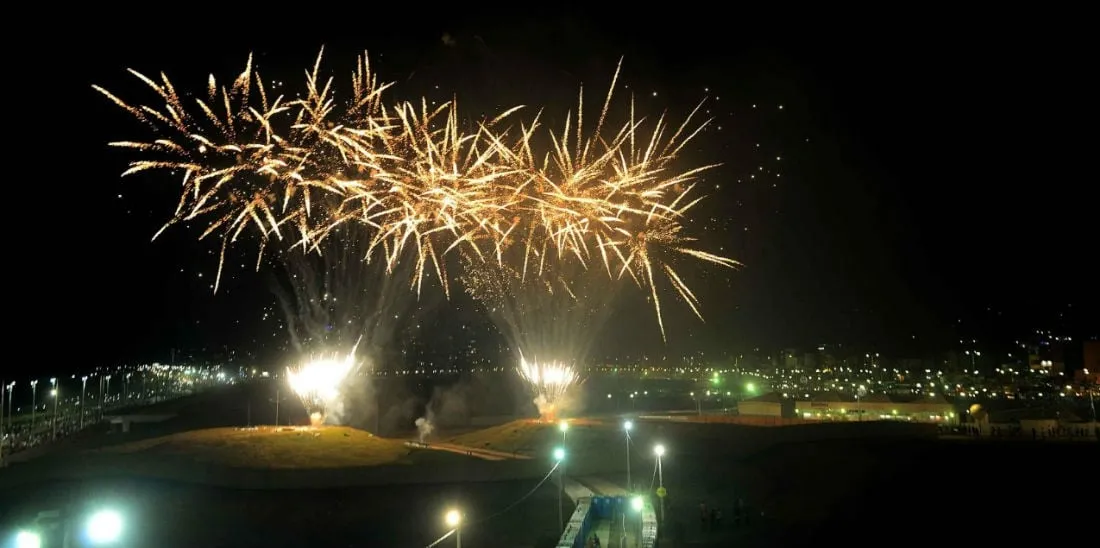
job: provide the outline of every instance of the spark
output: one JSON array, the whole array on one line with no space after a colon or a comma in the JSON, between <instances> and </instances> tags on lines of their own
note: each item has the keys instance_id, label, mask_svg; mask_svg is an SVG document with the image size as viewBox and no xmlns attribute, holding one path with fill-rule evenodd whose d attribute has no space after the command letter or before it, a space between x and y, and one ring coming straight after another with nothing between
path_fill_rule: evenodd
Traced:
<instances>
[{"instance_id":1,"label":"spark","mask_svg":"<svg viewBox=\"0 0 1100 548\"><path fill-rule=\"evenodd\" d=\"M138 154L124 176L157 169L176 173L183 181L178 206L164 228L201 219L208 223L199 236L221 238L215 293L220 284L227 251L248 235L258 238L260 253L296 247L319 252L321 241L350 224L368 228L363 260L383 259L391 273L409 250L415 258L408 286L419 295L425 277L435 276L449 295L448 254L455 253L491 265L512 267L523 278L543 278L545 287L556 288L562 272L600 269L609 280L627 280L648 291L662 336L667 339L660 294L666 286L701 319L701 301L676 268L682 258L727 268L739 267L739 262L699 249L683 228L703 196L697 193L701 176L717 165L693 166L680 155L711 121L698 119L702 102L677 124L666 114L641 117L631 96L624 122L612 122L621 65L615 72L594 125L586 125L583 88L575 111L556 130L542 126L541 113L524 122L518 105L463 129L456 99L433 107L428 100L390 101L384 96L391 84L380 84L364 54L352 70L350 92L341 96L334 79L321 73L323 50L305 74L304 93L291 100L262 79L249 57L242 72L227 86L210 76L204 98L184 99L164 73L155 78L130 72L154 91L159 107L127 103L100 86L94 88L156 133L150 140L113 142Z\"/></svg>"},{"instance_id":2,"label":"spark","mask_svg":"<svg viewBox=\"0 0 1100 548\"><path fill-rule=\"evenodd\" d=\"M529 361L521 356L518 369L521 376L528 384L535 395L535 402L539 410L541 420L551 421L555 419L558 405L561 399L578 380L578 375L574 367L566 363L558 361L541 362L535 361Z\"/></svg>"},{"instance_id":3,"label":"spark","mask_svg":"<svg viewBox=\"0 0 1100 548\"><path fill-rule=\"evenodd\" d=\"M339 400L341 386L345 380L356 368L358 363L355 355L356 349L354 346L347 354L334 353L313 357L296 367L287 369L287 382L291 389L299 396L310 415L313 426L323 424L332 405Z\"/></svg>"}]
</instances>

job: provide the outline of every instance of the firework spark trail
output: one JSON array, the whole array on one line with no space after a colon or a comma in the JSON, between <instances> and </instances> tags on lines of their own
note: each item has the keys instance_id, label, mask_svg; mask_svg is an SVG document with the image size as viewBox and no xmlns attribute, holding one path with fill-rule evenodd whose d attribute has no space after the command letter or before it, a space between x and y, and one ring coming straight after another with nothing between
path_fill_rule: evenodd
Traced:
<instances>
[{"instance_id":1,"label":"firework spark trail","mask_svg":"<svg viewBox=\"0 0 1100 548\"><path fill-rule=\"evenodd\" d=\"M561 410L562 398L577 379L575 365L584 361L600 330L610 315L611 304L621 284L619 280L609 280L601 271L573 261L554 261L546 268L554 270L541 277L525 277L511 264L517 262L518 249L510 249L503 264L464 257L461 279L467 293L482 305L517 354L517 371L526 382L543 419L550 419Z\"/></svg>"},{"instance_id":2,"label":"firework spark trail","mask_svg":"<svg viewBox=\"0 0 1100 548\"><path fill-rule=\"evenodd\" d=\"M414 262L407 252L392 271L386 263L364 259L370 236L361 226L347 226L335 231L314 247L315 251L289 250L279 255L284 269L275 278L274 288L285 315L291 342L299 353L319 348L346 347L359 340L366 343L362 348L370 360L382 358L375 354L388 345L401 324L417 316L416 311L410 309L414 302L398 279L408 276ZM428 299L418 299L414 303L422 309L433 303Z\"/></svg>"},{"instance_id":3,"label":"firework spark trail","mask_svg":"<svg viewBox=\"0 0 1100 548\"><path fill-rule=\"evenodd\" d=\"M700 301L673 266L679 255L728 268L740 265L736 261L697 249L691 244L696 240L683 234L683 221L703 197L692 197L699 175L717 166L709 165L678 171L674 167L681 150L707 126L708 120L692 126L701 104L678 126L671 126L663 115L643 134L644 120L636 118L633 99L628 120L612 132L605 129L619 74L617 69L593 131L587 134L583 122L583 88L574 120L568 115L560 132L545 132L549 146L540 151L535 142L541 128L538 120L520 126L515 136L488 132L499 162L512 172L499 187L500 202L509 203L505 211L516 216L507 230L498 230L491 242L497 263L504 265L502 249L518 244L522 248L521 275L545 276L549 264L570 261L599 264L611 279L627 278L649 291L662 336L666 337L657 278L663 277L701 320Z\"/></svg>"},{"instance_id":4,"label":"firework spark trail","mask_svg":"<svg viewBox=\"0 0 1100 548\"><path fill-rule=\"evenodd\" d=\"M455 251L501 267L510 262L523 277L554 279L555 263L598 265L611 280L628 279L649 292L663 337L665 330L658 284L664 279L700 318L699 300L672 265L682 256L730 268L739 263L695 248L682 223L702 197L693 194L700 175L715 166L678 169L679 155L708 123L694 123L698 107L677 127L661 116L651 123L636 116L632 99L627 121L615 127L607 122L619 75L617 69L593 130L584 125L583 89L575 116L569 116L560 131L544 131L538 118L512 125L518 106L479 124L474 132L462 133L455 101L429 109L427 100L386 104L382 94L390 85L380 85L363 56L353 73L350 97L339 99L332 79L320 75L321 55L306 76L306 94L292 101L272 94L250 61L228 89L211 78L206 99L194 99L190 109L164 74L158 80L130 71L155 91L162 107L132 106L97 85L95 89L159 133L152 141L112 143L141 153L125 174L157 169L183 173L183 190L176 213L165 226L201 218L211 220L202 236L217 235L222 241L215 292L220 282L226 250L247 231L259 237L261 254L270 240L285 240L304 249L320 250L318 243L346 224L362 224L372 231L366 257L380 255L392 270L409 248L417 259L409 284L418 292L426 275L435 274L448 292L445 255Z\"/></svg>"}]
</instances>

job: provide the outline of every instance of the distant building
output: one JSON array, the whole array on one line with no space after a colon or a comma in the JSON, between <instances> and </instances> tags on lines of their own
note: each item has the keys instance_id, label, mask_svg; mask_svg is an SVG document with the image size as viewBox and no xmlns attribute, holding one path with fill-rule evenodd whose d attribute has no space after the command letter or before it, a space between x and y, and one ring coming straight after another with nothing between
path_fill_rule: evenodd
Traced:
<instances>
[{"instance_id":1,"label":"distant building","mask_svg":"<svg viewBox=\"0 0 1100 548\"><path fill-rule=\"evenodd\" d=\"M793 417L793 413L794 407L793 402L783 400L778 393L773 392L744 400L738 403L738 415L745 416L788 417Z\"/></svg>"},{"instance_id":2,"label":"distant building","mask_svg":"<svg viewBox=\"0 0 1100 548\"><path fill-rule=\"evenodd\" d=\"M876 420L896 420L953 424L958 421L954 406L940 396L901 400L881 394L872 394L858 400L832 392L820 392L809 399L795 402L795 416L810 420L843 421Z\"/></svg>"},{"instance_id":3,"label":"distant building","mask_svg":"<svg viewBox=\"0 0 1100 548\"><path fill-rule=\"evenodd\" d=\"M1083 369L1081 370L1082 380L1086 380L1091 383L1096 383L1100 378L1100 341L1086 341L1083 345Z\"/></svg>"}]
</instances>

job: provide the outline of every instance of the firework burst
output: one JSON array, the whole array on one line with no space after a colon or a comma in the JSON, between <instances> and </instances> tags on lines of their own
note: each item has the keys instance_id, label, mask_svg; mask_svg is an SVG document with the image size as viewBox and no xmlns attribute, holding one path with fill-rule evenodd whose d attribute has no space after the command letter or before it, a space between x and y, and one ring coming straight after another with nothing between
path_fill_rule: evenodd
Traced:
<instances>
[{"instance_id":1,"label":"firework burst","mask_svg":"<svg viewBox=\"0 0 1100 548\"><path fill-rule=\"evenodd\" d=\"M287 369L287 380L290 387L299 397L310 415L311 422L315 427L324 423L332 406L339 401L341 386L347 378L358 366L354 347L345 355L335 353L313 357L296 367Z\"/></svg>"},{"instance_id":2,"label":"firework burst","mask_svg":"<svg viewBox=\"0 0 1100 548\"><path fill-rule=\"evenodd\" d=\"M320 54L307 77L301 98L289 100L272 92L249 61L230 86L221 86L211 76L205 98L185 101L165 75L155 79L130 71L153 90L161 106L133 106L98 86L94 88L158 133L153 140L111 143L140 153L125 174L163 169L182 174L183 186L177 210L165 226L201 219L210 221L200 237L215 235L222 240L215 292L221 277L226 249L247 233L258 237L260 254L272 240L319 252L319 243L346 224L361 224L371 232L363 257L381 256L392 269L410 248L416 256L409 286L419 292L424 277L434 275L448 292L447 254L456 251L483 263L515 269L521 279L540 278L555 292L562 272L599 269L610 280L629 280L649 293L662 335L666 336L659 287L668 286L701 318L700 301L673 266L682 257L726 267L738 266L735 261L696 248L683 223L702 198L695 193L700 175L716 166L681 167L680 154L708 123L695 121L698 107L680 124L671 124L663 114L650 121L636 115L632 99L626 121L614 126L608 120L619 75L617 69L595 124L586 127L583 91L576 110L559 130L545 131L538 116L528 122L516 121L519 106L476 124L476 130L463 133L455 101L429 108L427 101L385 103L382 95L390 85L378 83L365 56L359 59L347 97L338 96L332 78L322 77Z\"/></svg>"},{"instance_id":3,"label":"firework burst","mask_svg":"<svg viewBox=\"0 0 1100 548\"><path fill-rule=\"evenodd\" d=\"M536 360L530 361L521 356L518 370L522 378L528 385L534 394L534 402L538 409L541 420L548 421L555 420L561 400L578 381L578 375L575 368L570 364L558 361L540 362Z\"/></svg>"}]
</instances>

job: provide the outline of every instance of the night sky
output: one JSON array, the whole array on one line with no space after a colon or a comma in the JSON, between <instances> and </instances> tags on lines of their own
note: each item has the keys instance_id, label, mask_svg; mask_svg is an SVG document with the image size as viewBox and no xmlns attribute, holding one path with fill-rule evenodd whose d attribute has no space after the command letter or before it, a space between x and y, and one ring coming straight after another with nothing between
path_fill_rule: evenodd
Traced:
<instances>
[{"instance_id":1,"label":"night sky","mask_svg":"<svg viewBox=\"0 0 1100 548\"><path fill-rule=\"evenodd\" d=\"M11 60L7 104L8 143L9 302L15 310L9 331L33 342L31 355L96 364L166 359L170 348L229 347L271 354L286 338L267 276L234 269L217 296L211 292L218 242L195 242L198 231L176 226L155 242L149 240L174 209L179 181L167 175L119 179L132 154L107 148L107 141L148 138L148 131L90 89L97 83L134 102L149 96L124 69L168 73L179 90L201 92L211 71L225 81L239 73L250 50L265 78L284 78L294 90L323 43L329 71L341 86L357 54L368 49L382 81L397 81L394 96L448 99L454 92L466 112L492 111L509 104L545 105L548 118L560 120L584 83L590 116L594 116L619 59L624 58L621 99L634 92L639 110L657 114L665 108L677 121L704 97L714 123L683 161L724 163L706 177L707 200L693 229L705 245L744 262L742 271L694 271L691 281L703 296L706 325L668 298L669 343L662 346L653 313L636 292L625 292L604 334L601 353L721 352L845 342L920 356L965 333L983 337L1051 325L1063 313L1077 331L1095 328L1097 295L1095 178L1073 164L1085 151L1079 71L1070 55L1073 37L1037 45L1007 32L977 40L962 23L956 28L796 29L773 32L747 20L731 24L711 17L661 16L645 25L551 17L506 24L501 19L429 21L390 30L376 26L317 28L308 33L250 31L242 24L191 24L185 29L145 25L64 29L53 40ZM480 317L465 307L441 315L440 330Z\"/></svg>"}]
</instances>

